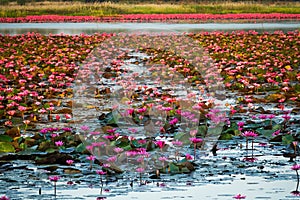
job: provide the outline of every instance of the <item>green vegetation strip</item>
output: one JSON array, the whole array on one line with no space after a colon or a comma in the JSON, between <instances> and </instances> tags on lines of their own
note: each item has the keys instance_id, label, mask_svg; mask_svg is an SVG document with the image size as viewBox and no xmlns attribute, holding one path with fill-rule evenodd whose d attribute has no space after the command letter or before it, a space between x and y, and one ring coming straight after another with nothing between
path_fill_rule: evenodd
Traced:
<instances>
[{"instance_id":1,"label":"green vegetation strip","mask_svg":"<svg viewBox=\"0 0 300 200\"><path fill-rule=\"evenodd\" d=\"M47 2L25 3L25 5L21 5L15 2L0 6L0 17L22 17L30 15L47 15L51 14L73 16L109 16L123 14L151 14L155 13L159 14L186 13L205 13L216 14L239 13L292 13L290 14L300 13L300 2L295 2L260 3L252 2L229 2L207 3L193 3L185 4L181 3L175 4L168 3L158 4L137 4L115 3L106 2L104 3L93 3L71 2Z\"/></svg>"}]
</instances>

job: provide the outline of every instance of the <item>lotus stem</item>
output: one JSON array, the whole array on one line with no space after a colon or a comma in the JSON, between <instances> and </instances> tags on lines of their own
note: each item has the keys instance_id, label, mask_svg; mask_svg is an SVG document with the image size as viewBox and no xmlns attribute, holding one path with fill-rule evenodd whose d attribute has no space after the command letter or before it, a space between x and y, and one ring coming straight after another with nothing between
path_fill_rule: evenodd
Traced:
<instances>
[{"instance_id":1,"label":"lotus stem","mask_svg":"<svg viewBox=\"0 0 300 200\"><path fill-rule=\"evenodd\" d=\"M296 191L298 191L299 183L299 175L298 170L294 170L296 171L297 179Z\"/></svg>"},{"instance_id":2,"label":"lotus stem","mask_svg":"<svg viewBox=\"0 0 300 200\"><path fill-rule=\"evenodd\" d=\"M252 157L253 159L254 149L254 138L252 138Z\"/></svg>"}]
</instances>

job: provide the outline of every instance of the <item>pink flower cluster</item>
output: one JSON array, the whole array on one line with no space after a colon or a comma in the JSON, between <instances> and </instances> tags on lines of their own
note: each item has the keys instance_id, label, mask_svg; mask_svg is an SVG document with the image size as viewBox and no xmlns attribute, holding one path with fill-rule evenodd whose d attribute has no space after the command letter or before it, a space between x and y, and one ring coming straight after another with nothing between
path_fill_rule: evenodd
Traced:
<instances>
[{"instance_id":1,"label":"pink flower cluster","mask_svg":"<svg viewBox=\"0 0 300 200\"><path fill-rule=\"evenodd\" d=\"M39 116L54 113L59 109L59 104L45 101L45 99L56 97L58 98L67 97L72 94L72 90L69 88L74 80L75 75L75 71L78 67L75 63L83 60L91 51L96 43L100 42L111 35L105 34L96 34L92 36L84 35L49 35L47 36L36 33L29 33L14 36L6 35L0 35L0 53L2 57L0 60L0 69L1 73L0 80L0 110L5 111L0 113L0 117L4 116L9 119L16 117L29 117L30 121L37 121ZM55 121L71 119L72 115L67 112L56 113ZM50 116L48 120L54 120ZM8 126L11 122L7 121Z\"/></svg>"},{"instance_id":2,"label":"pink flower cluster","mask_svg":"<svg viewBox=\"0 0 300 200\"><path fill-rule=\"evenodd\" d=\"M71 22L75 23L84 22L145 22L172 21L189 21L191 20L201 22L221 20L285 20L292 19L296 20L300 19L300 14L294 14L272 13L268 14L254 13L246 13L244 14L129 14L114 16L97 17L93 16L69 16L51 15L31 16L11 18L9 17L4 17L0 18L0 23L37 23L52 22L56 23L63 22Z\"/></svg>"},{"instance_id":3,"label":"pink flower cluster","mask_svg":"<svg viewBox=\"0 0 300 200\"><path fill-rule=\"evenodd\" d=\"M204 21L225 20L230 20L251 19L264 19L262 20L271 19L281 20L284 19L299 19L300 15L298 14L287 14L275 13L269 14L251 13L248 13L244 14L133 14L121 15L121 20L124 21L138 22L141 21L158 21L179 20L189 20Z\"/></svg>"}]
</instances>

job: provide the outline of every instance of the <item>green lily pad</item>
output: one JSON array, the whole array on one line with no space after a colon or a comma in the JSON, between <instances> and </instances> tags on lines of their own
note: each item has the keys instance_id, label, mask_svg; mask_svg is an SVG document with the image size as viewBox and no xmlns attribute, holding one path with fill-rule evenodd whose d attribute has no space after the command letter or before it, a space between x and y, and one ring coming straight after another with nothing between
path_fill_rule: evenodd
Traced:
<instances>
[{"instance_id":1,"label":"green lily pad","mask_svg":"<svg viewBox=\"0 0 300 200\"><path fill-rule=\"evenodd\" d=\"M77 152L82 152L86 150L86 146L82 143L78 145L75 150Z\"/></svg>"},{"instance_id":2,"label":"green lily pad","mask_svg":"<svg viewBox=\"0 0 300 200\"><path fill-rule=\"evenodd\" d=\"M273 133L276 131L274 130L265 130L264 128L260 128L256 130L259 134L265 136L267 138L271 138Z\"/></svg>"},{"instance_id":3,"label":"green lily pad","mask_svg":"<svg viewBox=\"0 0 300 200\"><path fill-rule=\"evenodd\" d=\"M12 142L13 140L10 136L6 135L0 135L0 141L3 142Z\"/></svg>"},{"instance_id":4,"label":"green lily pad","mask_svg":"<svg viewBox=\"0 0 300 200\"><path fill-rule=\"evenodd\" d=\"M202 126L198 126L198 134L196 134L200 137L204 137L206 135L207 131L207 126L205 125L200 125Z\"/></svg>"},{"instance_id":5,"label":"green lily pad","mask_svg":"<svg viewBox=\"0 0 300 200\"><path fill-rule=\"evenodd\" d=\"M284 145L288 145L292 143L294 140L293 136L291 135L285 135L283 136L282 137L282 142Z\"/></svg>"},{"instance_id":6,"label":"green lily pad","mask_svg":"<svg viewBox=\"0 0 300 200\"><path fill-rule=\"evenodd\" d=\"M177 166L173 163L169 163L169 167L167 168L170 174L171 173L178 173L180 171L178 166Z\"/></svg>"},{"instance_id":7,"label":"green lily pad","mask_svg":"<svg viewBox=\"0 0 300 200\"><path fill-rule=\"evenodd\" d=\"M177 133L174 137L174 140L178 140L182 142L183 142L184 145L190 144L190 142L189 138L191 137L190 134L182 132Z\"/></svg>"},{"instance_id":8,"label":"green lily pad","mask_svg":"<svg viewBox=\"0 0 300 200\"><path fill-rule=\"evenodd\" d=\"M51 148L48 149L44 152L51 153L57 152L57 149Z\"/></svg>"},{"instance_id":9,"label":"green lily pad","mask_svg":"<svg viewBox=\"0 0 300 200\"><path fill-rule=\"evenodd\" d=\"M232 134L228 133L224 133L223 135L222 133L219 139L220 140L228 140L232 139Z\"/></svg>"},{"instance_id":10,"label":"green lily pad","mask_svg":"<svg viewBox=\"0 0 300 200\"><path fill-rule=\"evenodd\" d=\"M11 153L15 152L15 149L10 142L0 142L0 153Z\"/></svg>"}]
</instances>

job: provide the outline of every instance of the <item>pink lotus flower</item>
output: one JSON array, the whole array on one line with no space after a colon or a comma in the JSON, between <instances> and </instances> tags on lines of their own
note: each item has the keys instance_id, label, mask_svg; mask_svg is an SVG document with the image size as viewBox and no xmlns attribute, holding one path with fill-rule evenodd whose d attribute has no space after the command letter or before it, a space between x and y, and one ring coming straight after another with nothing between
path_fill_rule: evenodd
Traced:
<instances>
[{"instance_id":1,"label":"pink lotus flower","mask_svg":"<svg viewBox=\"0 0 300 200\"><path fill-rule=\"evenodd\" d=\"M113 157L110 157L106 160L109 162L114 162L118 159L117 158L116 156L111 156Z\"/></svg>"},{"instance_id":2,"label":"pink lotus flower","mask_svg":"<svg viewBox=\"0 0 300 200\"><path fill-rule=\"evenodd\" d=\"M60 178L60 176L50 176L49 179L50 181L57 182Z\"/></svg>"},{"instance_id":3,"label":"pink lotus flower","mask_svg":"<svg viewBox=\"0 0 300 200\"><path fill-rule=\"evenodd\" d=\"M236 124L240 127L242 127L246 124L242 121L241 121Z\"/></svg>"},{"instance_id":4,"label":"pink lotus flower","mask_svg":"<svg viewBox=\"0 0 300 200\"><path fill-rule=\"evenodd\" d=\"M86 159L92 161L94 161L96 157L92 155L88 156L87 155Z\"/></svg>"},{"instance_id":5,"label":"pink lotus flower","mask_svg":"<svg viewBox=\"0 0 300 200\"><path fill-rule=\"evenodd\" d=\"M65 114L65 118L67 119L71 119L72 117L73 116L69 114Z\"/></svg>"},{"instance_id":6,"label":"pink lotus flower","mask_svg":"<svg viewBox=\"0 0 300 200\"><path fill-rule=\"evenodd\" d=\"M100 170L96 170L96 173L99 175L105 175L107 172Z\"/></svg>"},{"instance_id":7,"label":"pink lotus flower","mask_svg":"<svg viewBox=\"0 0 300 200\"><path fill-rule=\"evenodd\" d=\"M12 116L17 112L15 110L11 110L6 112L8 113L8 114Z\"/></svg>"},{"instance_id":8,"label":"pink lotus flower","mask_svg":"<svg viewBox=\"0 0 300 200\"><path fill-rule=\"evenodd\" d=\"M274 132L273 131L272 136L276 136L280 134L280 130L278 130Z\"/></svg>"},{"instance_id":9,"label":"pink lotus flower","mask_svg":"<svg viewBox=\"0 0 300 200\"><path fill-rule=\"evenodd\" d=\"M267 118L272 119L276 117L276 115L272 114L271 114L267 116Z\"/></svg>"},{"instance_id":10,"label":"pink lotus flower","mask_svg":"<svg viewBox=\"0 0 300 200\"><path fill-rule=\"evenodd\" d=\"M68 165L72 165L74 162L74 160L66 160L66 162Z\"/></svg>"},{"instance_id":11,"label":"pink lotus flower","mask_svg":"<svg viewBox=\"0 0 300 200\"><path fill-rule=\"evenodd\" d=\"M293 191L290 193L294 196L300 196L300 191L296 190L294 191Z\"/></svg>"},{"instance_id":12,"label":"pink lotus flower","mask_svg":"<svg viewBox=\"0 0 300 200\"><path fill-rule=\"evenodd\" d=\"M291 118L292 117L287 114L283 115L282 118L284 118L285 121L287 121L291 119Z\"/></svg>"},{"instance_id":13,"label":"pink lotus flower","mask_svg":"<svg viewBox=\"0 0 300 200\"><path fill-rule=\"evenodd\" d=\"M137 168L136 171L140 173L142 173L146 170L143 168Z\"/></svg>"},{"instance_id":14,"label":"pink lotus flower","mask_svg":"<svg viewBox=\"0 0 300 200\"><path fill-rule=\"evenodd\" d=\"M258 118L263 119L267 119L268 116L263 114L262 114L258 116L260 117Z\"/></svg>"},{"instance_id":15,"label":"pink lotus flower","mask_svg":"<svg viewBox=\"0 0 300 200\"><path fill-rule=\"evenodd\" d=\"M114 148L114 150L116 153L120 153L124 151L124 149L119 147L115 147L117 148Z\"/></svg>"},{"instance_id":16,"label":"pink lotus flower","mask_svg":"<svg viewBox=\"0 0 300 200\"><path fill-rule=\"evenodd\" d=\"M195 144L203 142L203 139L199 138L190 138L189 140L193 143Z\"/></svg>"},{"instance_id":17,"label":"pink lotus flower","mask_svg":"<svg viewBox=\"0 0 300 200\"><path fill-rule=\"evenodd\" d=\"M81 126L80 129L84 131L88 131L89 129L89 127L85 125Z\"/></svg>"},{"instance_id":18,"label":"pink lotus flower","mask_svg":"<svg viewBox=\"0 0 300 200\"><path fill-rule=\"evenodd\" d=\"M104 168L109 168L111 165L108 163L106 163L101 166Z\"/></svg>"},{"instance_id":19,"label":"pink lotus flower","mask_svg":"<svg viewBox=\"0 0 300 200\"><path fill-rule=\"evenodd\" d=\"M185 156L186 160L193 160L193 158L190 154L186 154Z\"/></svg>"},{"instance_id":20,"label":"pink lotus flower","mask_svg":"<svg viewBox=\"0 0 300 200\"><path fill-rule=\"evenodd\" d=\"M179 119L175 118L169 121L170 126L171 125L175 125L178 121L178 120Z\"/></svg>"},{"instance_id":21,"label":"pink lotus flower","mask_svg":"<svg viewBox=\"0 0 300 200\"><path fill-rule=\"evenodd\" d=\"M22 106L18 106L18 110L22 112L26 111L28 109L26 107Z\"/></svg>"},{"instance_id":22,"label":"pink lotus flower","mask_svg":"<svg viewBox=\"0 0 300 200\"><path fill-rule=\"evenodd\" d=\"M246 132L242 133L242 136L247 137L256 137L259 135L252 131L244 131Z\"/></svg>"},{"instance_id":23,"label":"pink lotus flower","mask_svg":"<svg viewBox=\"0 0 300 200\"><path fill-rule=\"evenodd\" d=\"M172 141L172 144L175 146L182 146L183 142L176 140L177 141Z\"/></svg>"},{"instance_id":24,"label":"pink lotus flower","mask_svg":"<svg viewBox=\"0 0 300 200\"><path fill-rule=\"evenodd\" d=\"M296 171L300 169L300 165L296 164L291 167L292 170L296 170Z\"/></svg>"},{"instance_id":25,"label":"pink lotus flower","mask_svg":"<svg viewBox=\"0 0 300 200\"><path fill-rule=\"evenodd\" d=\"M6 121L5 124L5 126L12 126L12 124L13 126L12 121Z\"/></svg>"},{"instance_id":26,"label":"pink lotus flower","mask_svg":"<svg viewBox=\"0 0 300 200\"><path fill-rule=\"evenodd\" d=\"M191 136L196 136L196 135L198 132L198 130L191 130L190 133Z\"/></svg>"},{"instance_id":27,"label":"pink lotus flower","mask_svg":"<svg viewBox=\"0 0 300 200\"><path fill-rule=\"evenodd\" d=\"M25 120L22 122L26 125L30 124L30 120Z\"/></svg>"},{"instance_id":28,"label":"pink lotus flower","mask_svg":"<svg viewBox=\"0 0 300 200\"><path fill-rule=\"evenodd\" d=\"M64 142L62 141L56 141L55 144L56 146L60 147L64 145Z\"/></svg>"},{"instance_id":29,"label":"pink lotus flower","mask_svg":"<svg viewBox=\"0 0 300 200\"><path fill-rule=\"evenodd\" d=\"M147 108L144 107L137 110L138 113L142 113L147 111Z\"/></svg>"},{"instance_id":30,"label":"pink lotus flower","mask_svg":"<svg viewBox=\"0 0 300 200\"><path fill-rule=\"evenodd\" d=\"M4 195L5 196L1 196L0 199L1 200L10 200L9 197L8 197Z\"/></svg>"},{"instance_id":31,"label":"pink lotus flower","mask_svg":"<svg viewBox=\"0 0 300 200\"><path fill-rule=\"evenodd\" d=\"M131 115L134 113L134 109L128 109L127 112L130 116Z\"/></svg>"},{"instance_id":32,"label":"pink lotus flower","mask_svg":"<svg viewBox=\"0 0 300 200\"><path fill-rule=\"evenodd\" d=\"M72 130L72 128L67 127L63 127L62 130L66 132L71 132Z\"/></svg>"},{"instance_id":33,"label":"pink lotus flower","mask_svg":"<svg viewBox=\"0 0 300 200\"><path fill-rule=\"evenodd\" d=\"M244 195L238 194L233 197L235 199L246 199L246 196Z\"/></svg>"},{"instance_id":34,"label":"pink lotus flower","mask_svg":"<svg viewBox=\"0 0 300 200\"><path fill-rule=\"evenodd\" d=\"M166 157L159 157L159 161L164 162L168 160L168 158Z\"/></svg>"},{"instance_id":35,"label":"pink lotus flower","mask_svg":"<svg viewBox=\"0 0 300 200\"><path fill-rule=\"evenodd\" d=\"M165 142L163 141L158 141L154 143L161 149L165 146Z\"/></svg>"},{"instance_id":36,"label":"pink lotus flower","mask_svg":"<svg viewBox=\"0 0 300 200\"><path fill-rule=\"evenodd\" d=\"M114 128L113 129L109 129L108 128L107 133L116 133L114 132L118 129Z\"/></svg>"}]
</instances>

